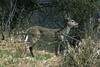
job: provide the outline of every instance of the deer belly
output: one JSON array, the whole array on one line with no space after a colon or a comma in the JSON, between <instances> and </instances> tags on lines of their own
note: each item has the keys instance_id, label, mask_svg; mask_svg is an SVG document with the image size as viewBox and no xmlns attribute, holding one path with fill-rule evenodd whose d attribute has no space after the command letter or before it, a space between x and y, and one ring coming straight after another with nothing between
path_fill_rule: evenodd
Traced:
<instances>
[{"instance_id":1,"label":"deer belly","mask_svg":"<svg viewBox=\"0 0 100 67\"><path fill-rule=\"evenodd\" d=\"M54 34L50 33L45 33L41 35L41 39L44 41L45 41L49 42L54 41Z\"/></svg>"}]
</instances>

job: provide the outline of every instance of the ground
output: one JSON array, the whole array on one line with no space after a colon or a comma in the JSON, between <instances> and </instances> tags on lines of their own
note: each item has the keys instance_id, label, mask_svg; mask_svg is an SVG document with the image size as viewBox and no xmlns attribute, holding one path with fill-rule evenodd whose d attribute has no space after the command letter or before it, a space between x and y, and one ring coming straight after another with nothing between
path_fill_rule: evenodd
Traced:
<instances>
[{"instance_id":1,"label":"ground","mask_svg":"<svg viewBox=\"0 0 100 67\"><path fill-rule=\"evenodd\" d=\"M47 52L44 50L41 51L37 50L33 50L33 51L35 55L35 57L31 57L31 56L28 49L26 48L25 43L20 43L22 42L17 43L19 42L16 43L12 42L14 43L6 41L1 41L0 44L0 67L23 67L21 66L26 67L59 67L59 64L61 64L61 58L59 55L58 57L54 55L54 53Z\"/></svg>"},{"instance_id":2,"label":"ground","mask_svg":"<svg viewBox=\"0 0 100 67\"><path fill-rule=\"evenodd\" d=\"M80 43L80 47L77 48L69 47L70 48L66 50L65 55L55 56L54 52L50 51L53 50L53 46L49 44L50 45L45 44L45 45L41 44L39 45L35 45L37 46L33 47L37 49L33 49L33 54L34 52L35 57L32 57L29 51L28 47L24 42L5 40L0 41L0 67L23 67L21 66L26 67L100 67L100 40L96 41L97 40L93 40L90 38L86 38L88 39L82 39L82 42ZM40 47L39 48L39 49L36 48Z\"/></svg>"}]
</instances>

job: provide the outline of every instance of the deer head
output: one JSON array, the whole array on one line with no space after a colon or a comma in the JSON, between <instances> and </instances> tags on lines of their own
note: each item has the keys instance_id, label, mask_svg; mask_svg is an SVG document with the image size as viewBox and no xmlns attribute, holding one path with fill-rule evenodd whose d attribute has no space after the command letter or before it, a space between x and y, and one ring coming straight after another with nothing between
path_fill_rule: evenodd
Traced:
<instances>
[{"instance_id":1,"label":"deer head","mask_svg":"<svg viewBox=\"0 0 100 67\"><path fill-rule=\"evenodd\" d=\"M65 26L69 26L70 28L73 27L78 27L78 23L71 19L70 16L68 17L67 13L64 17L64 22Z\"/></svg>"},{"instance_id":2,"label":"deer head","mask_svg":"<svg viewBox=\"0 0 100 67\"><path fill-rule=\"evenodd\" d=\"M68 26L73 27L78 27L78 23L73 20L69 20L67 23Z\"/></svg>"}]
</instances>

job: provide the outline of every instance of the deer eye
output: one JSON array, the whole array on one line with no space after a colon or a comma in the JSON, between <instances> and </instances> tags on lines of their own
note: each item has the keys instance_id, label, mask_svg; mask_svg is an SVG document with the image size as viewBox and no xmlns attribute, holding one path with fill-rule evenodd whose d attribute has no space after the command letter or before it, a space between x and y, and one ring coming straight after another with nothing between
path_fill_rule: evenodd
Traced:
<instances>
[{"instance_id":1,"label":"deer eye","mask_svg":"<svg viewBox=\"0 0 100 67\"><path fill-rule=\"evenodd\" d=\"M72 22L74 22L73 19Z\"/></svg>"}]
</instances>

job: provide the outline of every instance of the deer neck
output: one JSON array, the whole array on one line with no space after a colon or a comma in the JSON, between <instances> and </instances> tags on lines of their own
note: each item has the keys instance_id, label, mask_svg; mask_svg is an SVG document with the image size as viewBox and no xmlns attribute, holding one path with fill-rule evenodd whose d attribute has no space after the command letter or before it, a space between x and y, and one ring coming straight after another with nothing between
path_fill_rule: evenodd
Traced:
<instances>
[{"instance_id":1,"label":"deer neck","mask_svg":"<svg viewBox=\"0 0 100 67\"><path fill-rule=\"evenodd\" d=\"M61 32L63 32L60 34L67 35L68 35L70 31L70 29L73 27L67 26L63 28Z\"/></svg>"}]
</instances>

